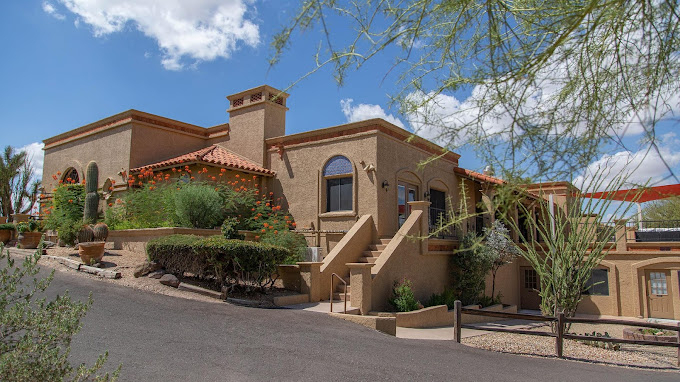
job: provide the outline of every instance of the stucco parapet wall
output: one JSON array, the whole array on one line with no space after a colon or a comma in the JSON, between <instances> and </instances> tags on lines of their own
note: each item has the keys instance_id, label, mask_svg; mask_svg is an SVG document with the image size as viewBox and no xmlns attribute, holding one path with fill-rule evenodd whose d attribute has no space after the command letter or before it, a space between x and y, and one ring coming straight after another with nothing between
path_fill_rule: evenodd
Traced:
<instances>
[{"instance_id":1,"label":"stucco parapet wall","mask_svg":"<svg viewBox=\"0 0 680 382\"><path fill-rule=\"evenodd\" d=\"M214 137L227 135L229 130L229 124L224 124L207 128L132 109L114 115L86 125L77 128L44 140L45 149L47 149L76 140L130 123L135 123L157 128L175 131L184 134L207 139Z\"/></svg>"},{"instance_id":2,"label":"stucco parapet wall","mask_svg":"<svg viewBox=\"0 0 680 382\"><path fill-rule=\"evenodd\" d=\"M338 313L329 313L331 316L359 324L372 329L385 333L389 335L396 336L396 317L363 316Z\"/></svg>"},{"instance_id":3,"label":"stucco parapet wall","mask_svg":"<svg viewBox=\"0 0 680 382\"><path fill-rule=\"evenodd\" d=\"M280 147L289 148L301 145L324 142L330 140L334 140L345 139L363 134L375 134L382 133L393 138L424 151L431 155L443 155L441 158L449 161L457 165L460 155L445 149L440 146L386 121L382 119L377 118L363 121L346 124L314 130L312 131L272 138L265 140L268 150L276 151Z\"/></svg>"},{"instance_id":4,"label":"stucco parapet wall","mask_svg":"<svg viewBox=\"0 0 680 382\"><path fill-rule=\"evenodd\" d=\"M107 240L113 243L113 249L123 249L137 252L141 252L145 251L147 242L155 238L178 234L182 234L202 236L208 236L221 235L220 229L199 229L176 227L163 227L161 228L140 229L118 230L111 230Z\"/></svg>"}]
</instances>

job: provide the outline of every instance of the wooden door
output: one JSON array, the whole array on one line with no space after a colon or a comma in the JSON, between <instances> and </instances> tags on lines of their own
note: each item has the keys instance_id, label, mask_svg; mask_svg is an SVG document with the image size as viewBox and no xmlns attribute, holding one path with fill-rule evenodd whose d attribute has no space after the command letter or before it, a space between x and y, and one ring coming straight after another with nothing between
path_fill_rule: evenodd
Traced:
<instances>
[{"instance_id":1,"label":"wooden door","mask_svg":"<svg viewBox=\"0 0 680 382\"><path fill-rule=\"evenodd\" d=\"M521 279L520 291L521 309L540 310L540 305L541 299L538 292L540 288L540 280L536 271L530 267L520 267Z\"/></svg>"},{"instance_id":2,"label":"wooden door","mask_svg":"<svg viewBox=\"0 0 680 382\"><path fill-rule=\"evenodd\" d=\"M655 318L673 319L674 317L672 296L670 272L669 270L646 270L647 282L647 293L648 317Z\"/></svg>"}]
</instances>

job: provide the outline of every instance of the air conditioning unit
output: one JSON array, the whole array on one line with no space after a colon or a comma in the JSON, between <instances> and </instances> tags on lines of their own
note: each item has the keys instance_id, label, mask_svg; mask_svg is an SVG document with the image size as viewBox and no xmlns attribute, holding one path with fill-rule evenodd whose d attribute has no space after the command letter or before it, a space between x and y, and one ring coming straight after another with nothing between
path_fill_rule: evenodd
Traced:
<instances>
[{"instance_id":1,"label":"air conditioning unit","mask_svg":"<svg viewBox=\"0 0 680 382\"><path fill-rule=\"evenodd\" d=\"M322 262L323 260L322 248L320 247L307 247L306 256L306 261L315 262Z\"/></svg>"}]
</instances>

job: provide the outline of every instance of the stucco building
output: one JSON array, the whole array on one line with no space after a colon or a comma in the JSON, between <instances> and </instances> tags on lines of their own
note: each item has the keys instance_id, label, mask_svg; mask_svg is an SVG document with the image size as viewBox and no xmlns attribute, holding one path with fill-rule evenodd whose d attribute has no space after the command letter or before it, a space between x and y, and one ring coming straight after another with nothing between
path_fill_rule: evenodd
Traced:
<instances>
[{"instance_id":1,"label":"stucco building","mask_svg":"<svg viewBox=\"0 0 680 382\"><path fill-rule=\"evenodd\" d=\"M458 167L459 156L381 119L375 119L286 135L285 122L288 95L266 85L229 95L229 123L206 128L134 110L130 110L78 128L45 140L44 188L50 190L61 179L83 179L84 168L91 159L99 164L99 183L105 198L128 189L128 175L148 170L165 170L177 167L206 168L213 174L225 168L229 177L244 174L254 176L261 186L275 195L294 218L310 246L322 248L323 262L299 264L299 272L303 290L312 301L329 297L331 274L335 273L350 281L352 305L360 307L362 312L385 308L393 283L404 278L410 279L419 298L424 301L433 293L439 293L450 283L448 264L461 235L469 231L478 232L493 221L493 213L483 213L466 220L458 228L421 241L409 239L414 236L426 237L440 216L452 207L459 208L461 199L466 198L467 213L483 212L493 189L502 180ZM656 281L661 271L667 276L666 291L671 295L669 316L680 318L680 305L678 279L680 245L669 243L641 247L630 243L616 248L603 264L607 281L607 296L587 296L582 310L589 313L642 316L658 314L649 309L651 292L645 285L652 275ZM535 306L534 278L521 259L501 269L497 282L506 302L528 308ZM562 183L528 188L527 198L537 199L548 193L562 195L566 209L570 188ZM418 164L434 157L427 166Z\"/></svg>"}]
</instances>

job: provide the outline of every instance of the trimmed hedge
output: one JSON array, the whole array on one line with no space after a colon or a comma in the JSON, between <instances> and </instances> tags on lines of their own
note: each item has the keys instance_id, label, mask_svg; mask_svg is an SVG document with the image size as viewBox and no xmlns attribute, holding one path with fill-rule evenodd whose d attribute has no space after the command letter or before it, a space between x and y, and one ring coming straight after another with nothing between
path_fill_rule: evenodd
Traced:
<instances>
[{"instance_id":1,"label":"trimmed hedge","mask_svg":"<svg viewBox=\"0 0 680 382\"><path fill-rule=\"evenodd\" d=\"M191 273L200 278L213 278L223 286L226 285L232 288L240 285L249 286L254 286L260 289L274 283L272 276L277 270L277 265L282 264L291 253L284 248L261 243L247 241L227 239L221 236L214 236L206 238L192 235L172 235L151 240L147 245L146 249L149 260L157 262L163 266L168 272L181 275L185 272Z\"/></svg>"},{"instance_id":2,"label":"trimmed hedge","mask_svg":"<svg viewBox=\"0 0 680 382\"><path fill-rule=\"evenodd\" d=\"M15 225L11 223L2 223L4 224L0 224L0 230L15 230Z\"/></svg>"}]
</instances>

